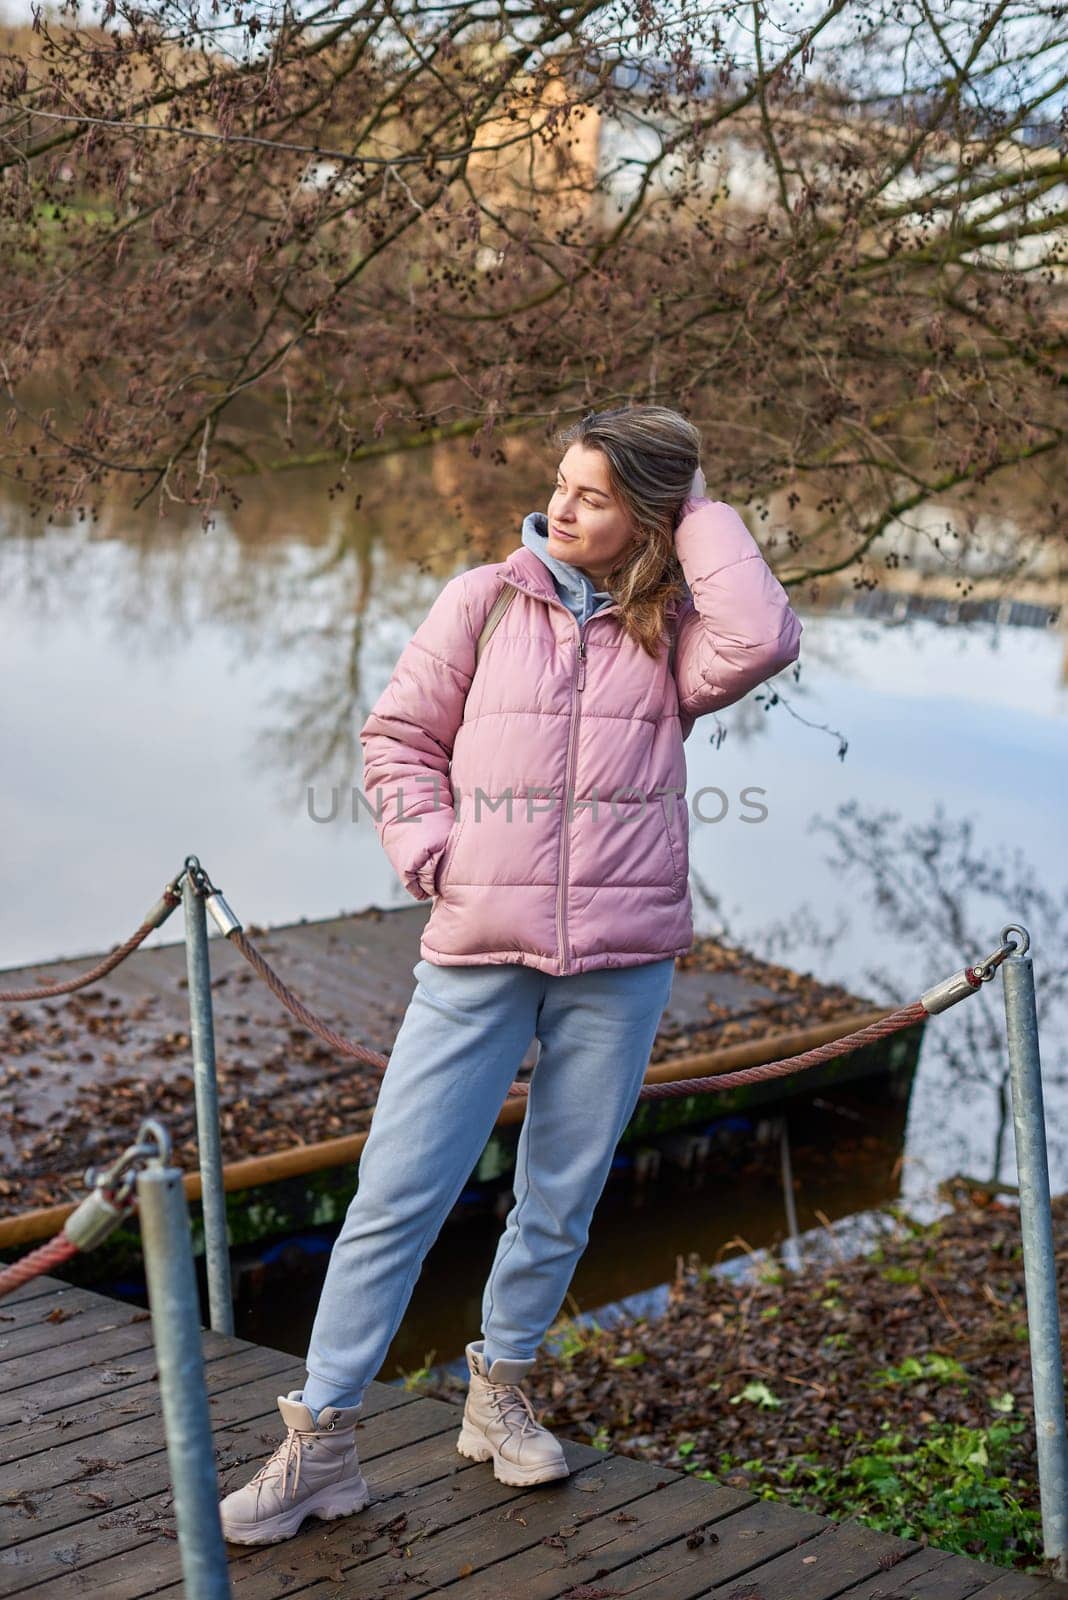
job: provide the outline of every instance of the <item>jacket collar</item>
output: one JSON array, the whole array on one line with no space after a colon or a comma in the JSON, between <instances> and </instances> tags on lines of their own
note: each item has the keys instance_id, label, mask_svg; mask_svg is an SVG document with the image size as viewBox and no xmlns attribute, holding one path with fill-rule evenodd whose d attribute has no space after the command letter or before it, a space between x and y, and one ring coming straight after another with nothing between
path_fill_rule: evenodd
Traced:
<instances>
[{"instance_id":1,"label":"jacket collar","mask_svg":"<svg viewBox=\"0 0 1068 1600\"><path fill-rule=\"evenodd\" d=\"M546 513L532 512L523 519L521 536L523 546L534 552L553 576L557 591L573 610L577 608L580 618L584 618L613 601L613 597L605 589L598 590L593 581L578 567L549 553L549 528Z\"/></svg>"},{"instance_id":2,"label":"jacket collar","mask_svg":"<svg viewBox=\"0 0 1068 1600\"><path fill-rule=\"evenodd\" d=\"M502 578L527 592L550 600L558 598L552 574L534 551L522 545L507 558L501 574Z\"/></svg>"},{"instance_id":3,"label":"jacket collar","mask_svg":"<svg viewBox=\"0 0 1068 1600\"><path fill-rule=\"evenodd\" d=\"M502 579L529 594L563 605L557 593L552 573L539 554L522 544L506 560L501 572ZM682 600L674 599L668 602L667 615L673 617L694 604L688 585ZM600 609L604 611L619 610L617 601ZM531 516L540 516L546 521L543 513L532 513Z\"/></svg>"},{"instance_id":4,"label":"jacket collar","mask_svg":"<svg viewBox=\"0 0 1068 1600\"><path fill-rule=\"evenodd\" d=\"M523 592L557 606L572 615L559 595L553 575L538 553L525 546L520 546L506 561L501 571L502 580L512 584ZM599 607L592 615L600 615L621 610L618 603L614 600Z\"/></svg>"}]
</instances>

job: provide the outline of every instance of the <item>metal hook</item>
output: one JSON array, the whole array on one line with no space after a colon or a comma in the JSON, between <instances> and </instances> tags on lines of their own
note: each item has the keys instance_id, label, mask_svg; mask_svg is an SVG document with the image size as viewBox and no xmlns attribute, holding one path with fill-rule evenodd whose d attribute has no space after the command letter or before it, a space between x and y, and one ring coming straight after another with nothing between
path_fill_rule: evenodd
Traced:
<instances>
[{"instance_id":1,"label":"metal hook","mask_svg":"<svg viewBox=\"0 0 1068 1600\"><path fill-rule=\"evenodd\" d=\"M994 977L996 970L1009 955L1023 955L1029 947L1030 941L1028 932L1021 924L1007 924L1001 931L1001 942L998 948L982 961L975 964L970 970L981 983L989 981ZM1022 936L1023 944L1019 945L1007 936L1014 931Z\"/></svg>"},{"instance_id":2,"label":"metal hook","mask_svg":"<svg viewBox=\"0 0 1068 1600\"><path fill-rule=\"evenodd\" d=\"M187 874L196 891L205 896L219 892L205 869L196 855L191 854L186 857L183 872L177 881Z\"/></svg>"},{"instance_id":3,"label":"metal hook","mask_svg":"<svg viewBox=\"0 0 1068 1600\"><path fill-rule=\"evenodd\" d=\"M148 1149L148 1139L155 1139L156 1148L148 1157L151 1164L163 1166L169 1164L172 1152L172 1142L168 1131L163 1123L154 1118L146 1118L141 1123L138 1134L138 1142L141 1147Z\"/></svg>"}]
</instances>

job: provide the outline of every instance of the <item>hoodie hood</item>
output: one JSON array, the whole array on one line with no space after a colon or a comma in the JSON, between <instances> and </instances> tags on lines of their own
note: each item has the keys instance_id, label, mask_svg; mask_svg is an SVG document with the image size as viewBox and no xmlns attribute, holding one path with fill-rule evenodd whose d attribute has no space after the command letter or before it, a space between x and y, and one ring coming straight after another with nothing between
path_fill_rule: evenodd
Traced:
<instances>
[{"instance_id":1,"label":"hoodie hood","mask_svg":"<svg viewBox=\"0 0 1068 1600\"><path fill-rule=\"evenodd\" d=\"M589 577L577 567L551 555L548 549L548 519L545 513L535 512L527 515L523 520L521 538L523 546L533 551L551 573L559 597L578 619L580 625L603 606L612 602L613 597L606 591L597 591Z\"/></svg>"}]
</instances>

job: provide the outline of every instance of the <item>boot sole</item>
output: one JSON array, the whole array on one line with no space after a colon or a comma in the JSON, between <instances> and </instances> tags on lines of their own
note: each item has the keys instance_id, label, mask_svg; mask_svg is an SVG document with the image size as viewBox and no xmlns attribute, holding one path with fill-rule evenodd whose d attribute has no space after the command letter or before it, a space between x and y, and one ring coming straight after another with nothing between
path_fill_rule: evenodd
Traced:
<instances>
[{"instance_id":1,"label":"boot sole","mask_svg":"<svg viewBox=\"0 0 1068 1600\"><path fill-rule=\"evenodd\" d=\"M326 1521L354 1514L367 1506L371 1499L369 1487L362 1479L356 1486L334 1485L324 1488L291 1510L253 1524L233 1524L222 1518L222 1531L226 1542L251 1545L270 1544L296 1536L305 1518L312 1517Z\"/></svg>"},{"instance_id":2,"label":"boot sole","mask_svg":"<svg viewBox=\"0 0 1068 1600\"><path fill-rule=\"evenodd\" d=\"M467 1458L481 1463L492 1459L495 1478L504 1484L517 1487L524 1487L570 1476L570 1469L565 1462L557 1466L547 1465L525 1468L504 1460L483 1437L463 1426L457 1440L457 1452Z\"/></svg>"}]
</instances>

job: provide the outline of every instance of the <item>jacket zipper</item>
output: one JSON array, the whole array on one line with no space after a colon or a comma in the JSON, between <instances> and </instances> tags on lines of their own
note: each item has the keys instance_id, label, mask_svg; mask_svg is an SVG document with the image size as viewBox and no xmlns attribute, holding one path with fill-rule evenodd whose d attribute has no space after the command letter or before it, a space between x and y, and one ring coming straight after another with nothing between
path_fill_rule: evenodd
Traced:
<instances>
[{"instance_id":1,"label":"jacket zipper","mask_svg":"<svg viewBox=\"0 0 1068 1600\"><path fill-rule=\"evenodd\" d=\"M576 617L579 635L575 674L573 679L572 702L565 780L564 811L561 821L561 844L558 869L558 891L557 928L562 974L569 973L570 967L566 913L570 838L570 805L569 798L572 794L576 759L578 729L581 711L580 696L585 684L586 660L586 643Z\"/></svg>"},{"instance_id":2,"label":"jacket zipper","mask_svg":"<svg viewBox=\"0 0 1068 1600\"><path fill-rule=\"evenodd\" d=\"M560 607L575 623L578 636L578 646L572 688L572 701L565 775L564 814L561 820L561 837L558 861L557 933L562 975L570 972L566 910L570 836L567 798L572 790L577 747L577 734L581 711L580 695L585 686L587 646L583 634L583 627L573 613L556 595L548 596L527 588L521 584L513 585L532 597ZM600 615L604 612L619 609L617 602L598 610L592 615Z\"/></svg>"}]
</instances>

